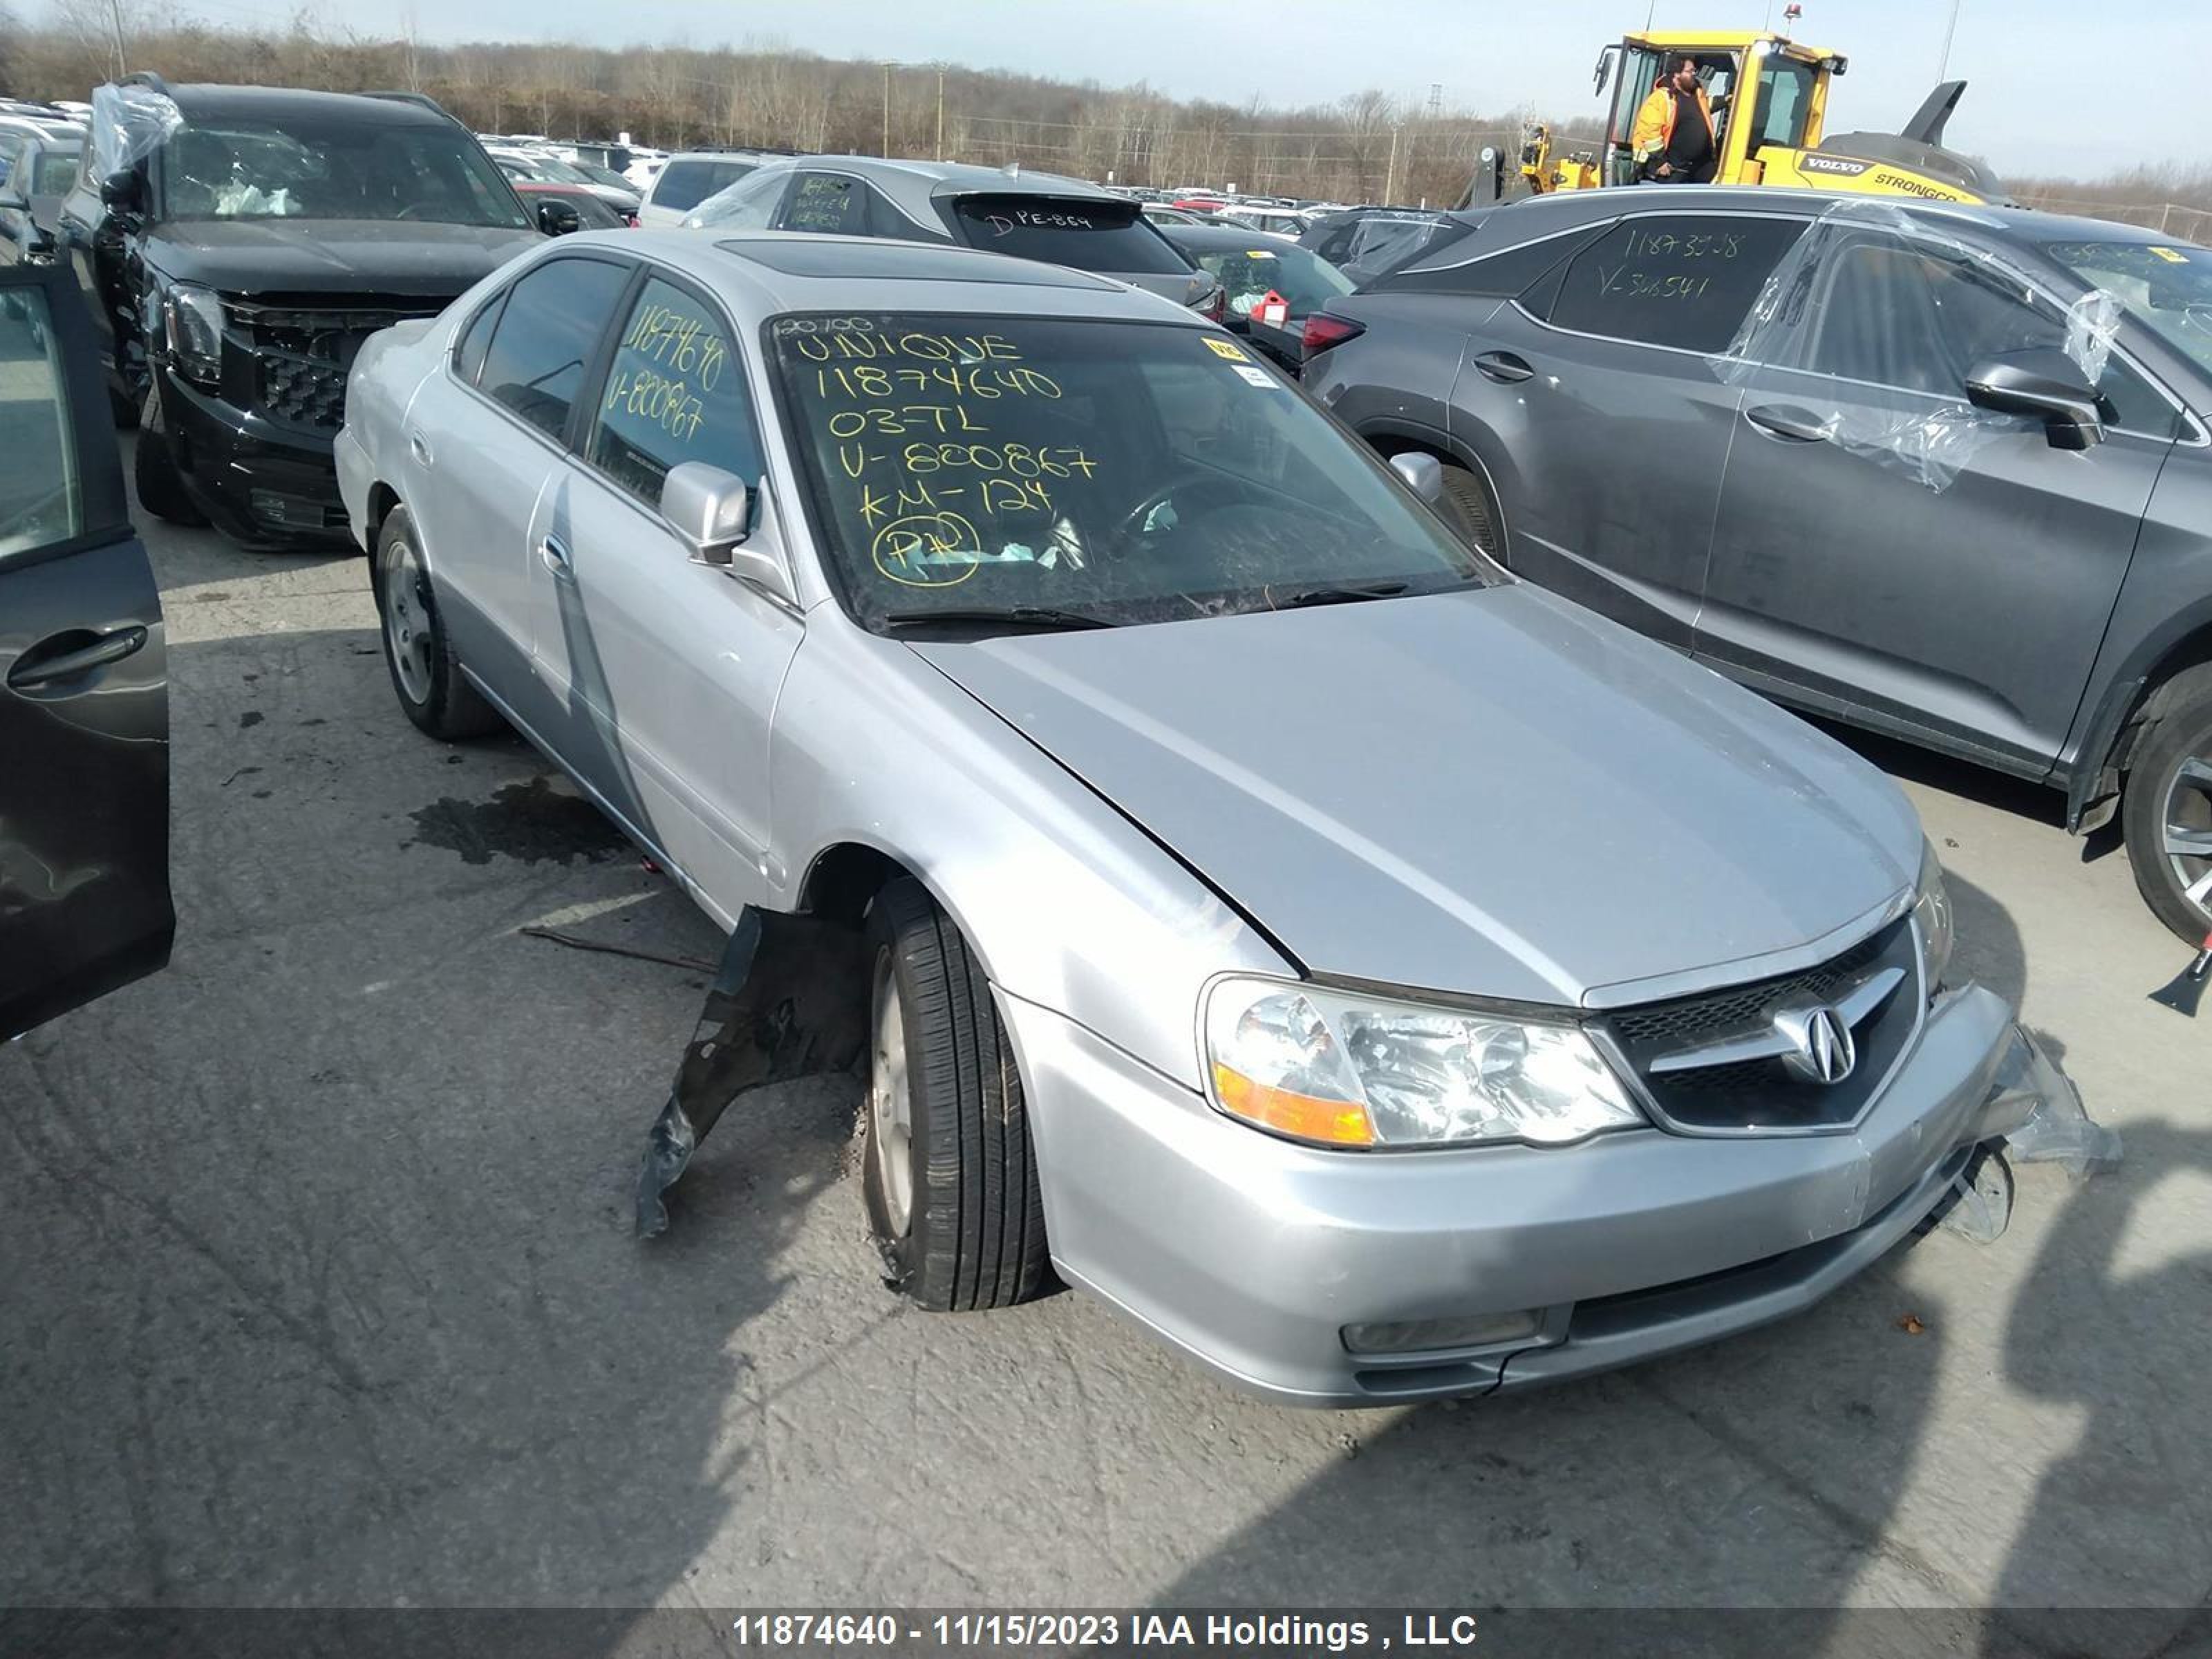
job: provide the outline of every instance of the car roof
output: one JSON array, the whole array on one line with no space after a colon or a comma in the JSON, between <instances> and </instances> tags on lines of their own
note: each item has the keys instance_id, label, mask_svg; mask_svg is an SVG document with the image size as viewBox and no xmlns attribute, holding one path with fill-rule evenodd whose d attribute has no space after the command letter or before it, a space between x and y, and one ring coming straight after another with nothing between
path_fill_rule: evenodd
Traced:
<instances>
[{"instance_id":1,"label":"car roof","mask_svg":"<svg viewBox=\"0 0 2212 1659\"><path fill-rule=\"evenodd\" d=\"M0 131L26 134L52 146L76 149L82 147L85 137L82 129L64 122L0 112Z\"/></svg>"},{"instance_id":2,"label":"car roof","mask_svg":"<svg viewBox=\"0 0 2212 1659\"><path fill-rule=\"evenodd\" d=\"M246 117L280 124L288 118L373 120L392 125L455 125L444 112L408 98L259 86L195 83L169 86L167 90L187 121L210 117Z\"/></svg>"},{"instance_id":3,"label":"car roof","mask_svg":"<svg viewBox=\"0 0 2212 1659\"><path fill-rule=\"evenodd\" d=\"M1463 222L1491 224L1498 233L1488 245L1491 248L1633 211L1755 211L1763 210L1817 214L1849 207L1899 210L1914 220L2033 240L2074 238L2160 244L2174 242L2176 238L2119 222L2056 214L2021 206L1946 202L1821 190L1718 185L1611 188L1559 192L1449 214L1446 217ZM1476 257L1472 246L1458 246L1461 258Z\"/></svg>"},{"instance_id":4,"label":"car roof","mask_svg":"<svg viewBox=\"0 0 2212 1659\"><path fill-rule=\"evenodd\" d=\"M1182 307L1115 280L1036 261L945 245L805 233L761 231L726 234L709 230L608 230L561 238L560 251L600 246L615 253L634 253L672 267L714 290L749 324L781 313L812 311L978 313L1117 319L1203 328L1212 325Z\"/></svg>"},{"instance_id":5,"label":"car roof","mask_svg":"<svg viewBox=\"0 0 2212 1659\"><path fill-rule=\"evenodd\" d=\"M932 203L965 195L1027 194L1108 203L1135 210L1138 204L1086 181L1053 173L958 163L897 160L848 154L779 157L771 165L840 172L862 178L911 216L926 224L937 222Z\"/></svg>"}]
</instances>

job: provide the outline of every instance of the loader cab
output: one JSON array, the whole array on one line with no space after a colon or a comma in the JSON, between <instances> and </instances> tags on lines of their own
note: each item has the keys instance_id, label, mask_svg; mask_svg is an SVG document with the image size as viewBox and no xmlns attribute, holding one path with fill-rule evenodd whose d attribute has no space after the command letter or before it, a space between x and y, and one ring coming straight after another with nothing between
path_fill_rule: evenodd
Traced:
<instances>
[{"instance_id":1,"label":"loader cab","mask_svg":"<svg viewBox=\"0 0 2212 1659\"><path fill-rule=\"evenodd\" d=\"M1602 182L1616 185L1636 181L1632 134L1637 112L1646 98L1665 78L1668 64L1680 56L1692 58L1715 114L1717 184L1760 183L1760 150L1769 147L1794 151L1815 147L1820 140L1829 76L1843 71L1845 60L1771 34L1740 35L1698 33L1674 34L1630 34L1602 53L1595 76L1601 97L1610 90Z\"/></svg>"}]
</instances>

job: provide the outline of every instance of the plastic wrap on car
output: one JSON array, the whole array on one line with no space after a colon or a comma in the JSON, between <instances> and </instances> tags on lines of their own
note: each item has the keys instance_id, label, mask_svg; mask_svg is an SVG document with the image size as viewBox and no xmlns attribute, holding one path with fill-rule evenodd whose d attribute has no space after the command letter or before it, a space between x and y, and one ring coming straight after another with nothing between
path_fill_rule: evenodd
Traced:
<instances>
[{"instance_id":1,"label":"plastic wrap on car","mask_svg":"<svg viewBox=\"0 0 2212 1659\"><path fill-rule=\"evenodd\" d=\"M2003 273L2003 267L1990 252L1945 233L1940 225L1877 199L1846 199L1826 208L1771 272L1727 349L1707 359L1715 374L1727 384L1743 385L1763 368L1796 368L1808 344L1816 294L1828 264L1868 232L1885 233L1930 252L1945 254ZM1960 397L1907 415L1832 406L1814 410L1820 437L1846 453L1905 475L1933 492L1946 491L1983 449L2000 437L2041 429L2035 417L1984 410L1966 400ZM2100 386L2123 311L2116 296L2097 289L2069 307L2063 349L2093 386ZM2006 285L2017 286L2017 279L2004 272Z\"/></svg>"},{"instance_id":2,"label":"plastic wrap on car","mask_svg":"<svg viewBox=\"0 0 2212 1659\"><path fill-rule=\"evenodd\" d=\"M181 111L172 98L143 84L104 84L93 89L90 143L94 182L137 165L155 152L185 124Z\"/></svg>"},{"instance_id":3,"label":"plastic wrap on car","mask_svg":"<svg viewBox=\"0 0 2212 1659\"><path fill-rule=\"evenodd\" d=\"M2119 1164L2123 1152L2118 1131L2091 1120L2074 1085L2027 1032L2016 1029L1991 1084L1985 1115L2002 1114L2009 1104L2021 1108L2018 1122L2002 1136L2006 1158L2015 1163L2056 1162L2077 1179Z\"/></svg>"}]
</instances>

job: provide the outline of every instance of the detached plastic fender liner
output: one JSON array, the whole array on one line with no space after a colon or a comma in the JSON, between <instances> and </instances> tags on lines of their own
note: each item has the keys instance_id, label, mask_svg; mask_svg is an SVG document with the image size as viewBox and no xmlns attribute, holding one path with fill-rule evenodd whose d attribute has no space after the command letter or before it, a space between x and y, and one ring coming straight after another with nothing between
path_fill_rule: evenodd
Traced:
<instances>
[{"instance_id":1,"label":"detached plastic fender liner","mask_svg":"<svg viewBox=\"0 0 2212 1659\"><path fill-rule=\"evenodd\" d=\"M820 918L767 912L749 906L740 912L666 1101L650 1131L637 1192L635 1231L641 1239L665 1231L669 1218L662 1196L685 1169L696 1147L737 1097L763 1085L852 1067L865 1046L869 1010L864 933L856 927Z\"/></svg>"}]
</instances>

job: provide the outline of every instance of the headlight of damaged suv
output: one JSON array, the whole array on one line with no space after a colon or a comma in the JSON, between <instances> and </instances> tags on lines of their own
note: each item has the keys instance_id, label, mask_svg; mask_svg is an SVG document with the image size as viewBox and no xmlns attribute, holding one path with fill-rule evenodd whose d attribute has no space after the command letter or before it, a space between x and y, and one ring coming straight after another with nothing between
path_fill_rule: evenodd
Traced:
<instances>
[{"instance_id":1,"label":"headlight of damaged suv","mask_svg":"<svg viewBox=\"0 0 2212 1659\"><path fill-rule=\"evenodd\" d=\"M1211 1098L1227 1115L1300 1140L1333 1146L1387 1147L1459 1146L1508 1140L1559 1144L1645 1121L1588 1036L1577 1027L1308 985L1227 977L1213 985L1206 1000L1204 1029Z\"/></svg>"},{"instance_id":2,"label":"headlight of damaged suv","mask_svg":"<svg viewBox=\"0 0 2212 1659\"><path fill-rule=\"evenodd\" d=\"M166 290L163 305L169 350L179 372L194 381L212 384L221 380L223 315L219 298L211 289L180 284Z\"/></svg>"},{"instance_id":3,"label":"headlight of damaged suv","mask_svg":"<svg viewBox=\"0 0 2212 1659\"><path fill-rule=\"evenodd\" d=\"M1923 841L1923 854L1914 909L1925 953L1925 979L1927 991L1931 996L1941 984L1951 957L1954 939L1954 917L1939 859L1931 842Z\"/></svg>"}]
</instances>

